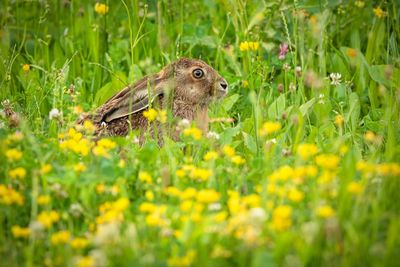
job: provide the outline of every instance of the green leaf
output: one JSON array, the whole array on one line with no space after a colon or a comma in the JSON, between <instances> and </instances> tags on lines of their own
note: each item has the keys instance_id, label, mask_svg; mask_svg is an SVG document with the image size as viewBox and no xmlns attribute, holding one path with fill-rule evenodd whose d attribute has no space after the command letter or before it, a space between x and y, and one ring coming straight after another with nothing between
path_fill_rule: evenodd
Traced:
<instances>
[{"instance_id":1,"label":"green leaf","mask_svg":"<svg viewBox=\"0 0 400 267\"><path fill-rule=\"evenodd\" d=\"M282 94L269 106L268 111L268 117L271 119L277 119L282 113L285 109L286 103L285 95L283 94Z\"/></svg>"},{"instance_id":2,"label":"green leaf","mask_svg":"<svg viewBox=\"0 0 400 267\"><path fill-rule=\"evenodd\" d=\"M256 153L257 151L257 146L253 136L250 135L244 132L242 132L243 137L245 146L253 153Z\"/></svg>"},{"instance_id":3,"label":"green leaf","mask_svg":"<svg viewBox=\"0 0 400 267\"><path fill-rule=\"evenodd\" d=\"M360 101L358 96L357 93L354 92L350 94L349 99L350 107L345 117L346 122L348 122L350 123L353 130L355 130L358 124L360 113Z\"/></svg>"},{"instance_id":4,"label":"green leaf","mask_svg":"<svg viewBox=\"0 0 400 267\"><path fill-rule=\"evenodd\" d=\"M309 112L311 108L314 104L316 102L316 98L314 98L305 103L300 106L299 109L303 117L307 115Z\"/></svg>"},{"instance_id":5,"label":"green leaf","mask_svg":"<svg viewBox=\"0 0 400 267\"><path fill-rule=\"evenodd\" d=\"M229 111L237 101L239 99L239 95L238 94L234 94L228 97L223 100L222 105L225 111Z\"/></svg>"}]
</instances>

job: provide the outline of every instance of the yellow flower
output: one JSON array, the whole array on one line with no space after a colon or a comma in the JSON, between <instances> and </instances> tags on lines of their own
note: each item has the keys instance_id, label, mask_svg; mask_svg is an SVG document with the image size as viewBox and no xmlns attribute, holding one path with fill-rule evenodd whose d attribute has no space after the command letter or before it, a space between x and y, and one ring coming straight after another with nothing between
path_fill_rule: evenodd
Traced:
<instances>
[{"instance_id":1,"label":"yellow flower","mask_svg":"<svg viewBox=\"0 0 400 267\"><path fill-rule=\"evenodd\" d=\"M48 173L52 170L52 166L49 164L46 164L42 165L42 166L40 170L40 172L43 176L44 175Z\"/></svg>"},{"instance_id":2,"label":"yellow flower","mask_svg":"<svg viewBox=\"0 0 400 267\"><path fill-rule=\"evenodd\" d=\"M95 5L95 9L94 7L96 13L103 15L107 13L108 13L109 9L109 7L107 5L100 3L97 2Z\"/></svg>"},{"instance_id":3,"label":"yellow flower","mask_svg":"<svg viewBox=\"0 0 400 267\"><path fill-rule=\"evenodd\" d=\"M74 238L71 242L71 247L75 249L82 249L88 246L89 242L86 238L76 237L78 238Z\"/></svg>"},{"instance_id":4,"label":"yellow flower","mask_svg":"<svg viewBox=\"0 0 400 267\"><path fill-rule=\"evenodd\" d=\"M155 120L157 116L157 112L156 110L151 108L152 109L147 110L143 112L143 116L147 118L149 122L151 122Z\"/></svg>"},{"instance_id":5,"label":"yellow flower","mask_svg":"<svg viewBox=\"0 0 400 267\"><path fill-rule=\"evenodd\" d=\"M278 231L283 231L291 227L292 223L291 217L292 215L292 208L289 206L285 205L281 205L276 207L273 211L272 216L272 228Z\"/></svg>"},{"instance_id":6,"label":"yellow flower","mask_svg":"<svg viewBox=\"0 0 400 267\"><path fill-rule=\"evenodd\" d=\"M303 192L299 190L294 188L294 189L289 190L288 197L288 199L292 201L297 203L298 202L302 201L304 198L304 194Z\"/></svg>"},{"instance_id":7,"label":"yellow flower","mask_svg":"<svg viewBox=\"0 0 400 267\"><path fill-rule=\"evenodd\" d=\"M51 199L50 196L46 195L41 195L37 197L37 203L40 205L48 205L46 204L50 203Z\"/></svg>"},{"instance_id":8,"label":"yellow flower","mask_svg":"<svg viewBox=\"0 0 400 267\"><path fill-rule=\"evenodd\" d=\"M234 148L230 147L232 146L226 145L224 146L223 146L222 150L225 155L229 157L233 157L235 155L235 151Z\"/></svg>"},{"instance_id":9,"label":"yellow flower","mask_svg":"<svg viewBox=\"0 0 400 267\"><path fill-rule=\"evenodd\" d=\"M206 161L216 160L218 157L218 153L215 151L209 151L204 155L203 159Z\"/></svg>"},{"instance_id":10,"label":"yellow flower","mask_svg":"<svg viewBox=\"0 0 400 267\"><path fill-rule=\"evenodd\" d=\"M377 136L374 132L370 131L367 131L364 135L364 139L368 142L369 142L373 143L377 141Z\"/></svg>"},{"instance_id":11,"label":"yellow flower","mask_svg":"<svg viewBox=\"0 0 400 267\"><path fill-rule=\"evenodd\" d=\"M18 151L20 150L15 149L10 149L6 151L6 156L9 161L16 161L20 159L21 159L22 155L22 152Z\"/></svg>"},{"instance_id":12,"label":"yellow flower","mask_svg":"<svg viewBox=\"0 0 400 267\"><path fill-rule=\"evenodd\" d=\"M91 121L87 120L85 120L83 124L84 129L88 132L91 133L95 131L96 129L96 128Z\"/></svg>"},{"instance_id":13,"label":"yellow flower","mask_svg":"<svg viewBox=\"0 0 400 267\"><path fill-rule=\"evenodd\" d=\"M184 135L186 136L190 136L194 139L196 140L200 140L202 136L202 131L199 129L195 127L190 127L192 128L186 128L183 132Z\"/></svg>"},{"instance_id":14,"label":"yellow flower","mask_svg":"<svg viewBox=\"0 0 400 267\"><path fill-rule=\"evenodd\" d=\"M244 160L241 156L237 155L235 157L234 155L231 159L232 162L237 165L241 165L245 163L246 162L245 159Z\"/></svg>"},{"instance_id":15,"label":"yellow flower","mask_svg":"<svg viewBox=\"0 0 400 267\"><path fill-rule=\"evenodd\" d=\"M278 131L281 129L281 124L279 122L275 122L269 121L267 122L265 122L259 131L260 135L262 136L269 135Z\"/></svg>"},{"instance_id":16,"label":"yellow flower","mask_svg":"<svg viewBox=\"0 0 400 267\"><path fill-rule=\"evenodd\" d=\"M124 197L123 197L121 198L120 198L114 202L113 203L113 208L114 210L122 212L123 211L127 209L128 208L130 203L128 198Z\"/></svg>"},{"instance_id":17,"label":"yellow flower","mask_svg":"<svg viewBox=\"0 0 400 267\"><path fill-rule=\"evenodd\" d=\"M29 237L30 233L30 229L28 228L24 228L17 225L13 225L15 226L12 226L11 231L14 237L17 238L25 238Z\"/></svg>"},{"instance_id":18,"label":"yellow flower","mask_svg":"<svg viewBox=\"0 0 400 267\"><path fill-rule=\"evenodd\" d=\"M148 184L152 184L152 179L151 175L147 172L143 171L140 171L138 177L141 182Z\"/></svg>"},{"instance_id":19,"label":"yellow flower","mask_svg":"<svg viewBox=\"0 0 400 267\"><path fill-rule=\"evenodd\" d=\"M318 217L325 218L329 218L334 216L335 212L329 205L325 205L321 206L316 209L316 213Z\"/></svg>"},{"instance_id":20,"label":"yellow flower","mask_svg":"<svg viewBox=\"0 0 400 267\"><path fill-rule=\"evenodd\" d=\"M359 8L363 8L365 6L365 2L363 1L355 1L355 6L357 6Z\"/></svg>"},{"instance_id":21,"label":"yellow flower","mask_svg":"<svg viewBox=\"0 0 400 267\"><path fill-rule=\"evenodd\" d=\"M206 181L211 177L212 173L212 171L207 169L197 168L193 168L195 169L192 169L189 176L193 179L195 180Z\"/></svg>"},{"instance_id":22,"label":"yellow flower","mask_svg":"<svg viewBox=\"0 0 400 267\"><path fill-rule=\"evenodd\" d=\"M77 262L75 267L92 267L96 266L96 263L94 259L90 256L86 256L81 258L77 261Z\"/></svg>"},{"instance_id":23,"label":"yellow flower","mask_svg":"<svg viewBox=\"0 0 400 267\"><path fill-rule=\"evenodd\" d=\"M86 171L87 168L84 163L80 162L79 163L73 166L73 168L75 172L80 173Z\"/></svg>"},{"instance_id":24,"label":"yellow flower","mask_svg":"<svg viewBox=\"0 0 400 267\"><path fill-rule=\"evenodd\" d=\"M151 191L146 191L145 196L148 201L153 201L154 199L154 193Z\"/></svg>"},{"instance_id":25,"label":"yellow flower","mask_svg":"<svg viewBox=\"0 0 400 267\"><path fill-rule=\"evenodd\" d=\"M315 159L316 164L321 167L324 168L332 170L336 169L338 166L339 160L341 159L337 156L332 154L320 154L322 155L318 155Z\"/></svg>"},{"instance_id":26,"label":"yellow flower","mask_svg":"<svg viewBox=\"0 0 400 267\"><path fill-rule=\"evenodd\" d=\"M382 7L377 6L379 7L374 8L373 11L376 17L381 18L386 16L387 14L388 13L384 11L380 8Z\"/></svg>"},{"instance_id":27,"label":"yellow flower","mask_svg":"<svg viewBox=\"0 0 400 267\"><path fill-rule=\"evenodd\" d=\"M9 171L9 176L14 179L18 179L16 178L23 179L26 175L26 171L25 169L21 167L18 167Z\"/></svg>"},{"instance_id":28,"label":"yellow flower","mask_svg":"<svg viewBox=\"0 0 400 267\"><path fill-rule=\"evenodd\" d=\"M243 42L241 42L239 46L240 51L254 51L258 50L260 45L259 42L245 41Z\"/></svg>"},{"instance_id":29,"label":"yellow flower","mask_svg":"<svg viewBox=\"0 0 400 267\"><path fill-rule=\"evenodd\" d=\"M10 187L8 187L2 184L0 184L0 203L2 204L9 205L16 204L20 206L23 205L24 201L24 196L23 198L22 194Z\"/></svg>"},{"instance_id":30,"label":"yellow flower","mask_svg":"<svg viewBox=\"0 0 400 267\"><path fill-rule=\"evenodd\" d=\"M97 146L94 147L92 151L95 156L100 156L106 158L110 158L110 155L108 154L108 150L102 146L97 145Z\"/></svg>"},{"instance_id":31,"label":"yellow flower","mask_svg":"<svg viewBox=\"0 0 400 267\"><path fill-rule=\"evenodd\" d=\"M98 194L100 194L104 193L106 188L104 184L102 183L101 183L97 185L95 189Z\"/></svg>"},{"instance_id":32,"label":"yellow flower","mask_svg":"<svg viewBox=\"0 0 400 267\"><path fill-rule=\"evenodd\" d=\"M159 110L157 114L157 120L162 123L165 123L167 120L167 112L164 110Z\"/></svg>"},{"instance_id":33,"label":"yellow flower","mask_svg":"<svg viewBox=\"0 0 400 267\"><path fill-rule=\"evenodd\" d=\"M28 73L30 70L30 65L28 64L23 64L22 69L24 73Z\"/></svg>"},{"instance_id":34,"label":"yellow flower","mask_svg":"<svg viewBox=\"0 0 400 267\"><path fill-rule=\"evenodd\" d=\"M197 195L197 190L195 188L189 187L190 188L186 188L183 192L180 193L180 198L184 200L191 199L195 198Z\"/></svg>"},{"instance_id":35,"label":"yellow flower","mask_svg":"<svg viewBox=\"0 0 400 267\"><path fill-rule=\"evenodd\" d=\"M359 182L355 182L354 181L350 182L347 186L347 192L351 194L356 195L360 194L363 190L363 188L362 186Z\"/></svg>"},{"instance_id":36,"label":"yellow flower","mask_svg":"<svg viewBox=\"0 0 400 267\"><path fill-rule=\"evenodd\" d=\"M197 201L198 201L202 203L208 204L216 202L220 199L220 194L214 190L212 189L202 189L204 190L200 190L197 195Z\"/></svg>"},{"instance_id":37,"label":"yellow flower","mask_svg":"<svg viewBox=\"0 0 400 267\"><path fill-rule=\"evenodd\" d=\"M346 52L349 57L351 58L355 58L357 55L357 50L352 48L347 49L347 52Z\"/></svg>"},{"instance_id":38,"label":"yellow flower","mask_svg":"<svg viewBox=\"0 0 400 267\"><path fill-rule=\"evenodd\" d=\"M100 139L97 143L97 145L102 147L106 149L112 149L116 147L116 143L107 138L104 138Z\"/></svg>"},{"instance_id":39,"label":"yellow flower","mask_svg":"<svg viewBox=\"0 0 400 267\"><path fill-rule=\"evenodd\" d=\"M178 169L176 172L176 176L180 178L183 178L186 174L185 170L181 169Z\"/></svg>"},{"instance_id":40,"label":"yellow flower","mask_svg":"<svg viewBox=\"0 0 400 267\"><path fill-rule=\"evenodd\" d=\"M55 233L51 235L51 243L54 245L65 244L69 242L71 236L69 231L64 230Z\"/></svg>"},{"instance_id":41,"label":"yellow flower","mask_svg":"<svg viewBox=\"0 0 400 267\"><path fill-rule=\"evenodd\" d=\"M44 211L37 215L37 221L41 223L45 228L50 228L54 223L59 221L60 220L60 216L59 213L53 210L49 211Z\"/></svg>"},{"instance_id":42,"label":"yellow flower","mask_svg":"<svg viewBox=\"0 0 400 267\"><path fill-rule=\"evenodd\" d=\"M342 126L344 121L344 119L342 115L336 115L334 123L338 126Z\"/></svg>"},{"instance_id":43,"label":"yellow flower","mask_svg":"<svg viewBox=\"0 0 400 267\"><path fill-rule=\"evenodd\" d=\"M75 114L79 114L83 113L83 110L81 106L78 105L73 107L73 111ZM94 127L92 123L91 125L91 122L89 121L85 121L83 124L85 130L88 130L87 127L91 127L92 125Z\"/></svg>"},{"instance_id":44,"label":"yellow flower","mask_svg":"<svg viewBox=\"0 0 400 267\"><path fill-rule=\"evenodd\" d=\"M244 88L248 88L249 86L249 82L247 80L243 80L242 83L242 87Z\"/></svg>"},{"instance_id":45,"label":"yellow flower","mask_svg":"<svg viewBox=\"0 0 400 267\"><path fill-rule=\"evenodd\" d=\"M304 160L306 160L315 155L318 151L318 149L316 145L314 144L310 144L304 143L306 144L300 144L297 149L297 154Z\"/></svg>"},{"instance_id":46,"label":"yellow flower","mask_svg":"<svg viewBox=\"0 0 400 267\"><path fill-rule=\"evenodd\" d=\"M143 213L151 213L155 211L157 207L152 203L147 202L143 202L139 207L139 211Z\"/></svg>"}]
</instances>

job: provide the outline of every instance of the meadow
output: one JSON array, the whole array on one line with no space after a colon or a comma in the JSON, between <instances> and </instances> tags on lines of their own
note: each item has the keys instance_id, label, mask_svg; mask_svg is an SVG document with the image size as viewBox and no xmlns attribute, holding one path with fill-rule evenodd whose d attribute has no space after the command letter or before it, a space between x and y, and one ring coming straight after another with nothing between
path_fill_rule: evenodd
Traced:
<instances>
[{"instance_id":1,"label":"meadow","mask_svg":"<svg viewBox=\"0 0 400 267\"><path fill-rule=\"evenodd\" d=\"M0 266L177 266L400 266L400 6L397 0L361 1L334 1L180 0L141 1L135 0L82 1L76 0L0 0ZM225 98L211 104L209 132L203 132L193 123L181 121L182 134L177 142L164 135L162 147L148 135L144 144L139 144L137 130L124 137L104 137L98 140L93 136L94 126L89 122L77 126L76 121L80 115L96 108L121 89L148 74L154 73L180 57L199 58L213 66L229 83L229 93ZM148 123L167 123L173 118L167 109L167 119L155 115ZM154 110L155 114L164 114L162 110Z\"/></svg>"}]
</instances>

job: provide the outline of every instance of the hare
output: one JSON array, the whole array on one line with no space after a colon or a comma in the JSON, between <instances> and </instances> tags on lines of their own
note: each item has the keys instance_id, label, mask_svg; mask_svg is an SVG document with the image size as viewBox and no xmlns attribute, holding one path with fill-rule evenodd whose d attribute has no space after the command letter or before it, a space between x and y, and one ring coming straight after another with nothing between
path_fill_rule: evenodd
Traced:
<instances>
[{"instance_id":1,"label":"hare","mask_svg":"<svg viewBox=\"0 0 400 267\"><path fill-rule=\"evenodd\" d=\"M155 106L164 110L170 110L174 118L186 119L190 121L195 120L199 128L206 132L208 125L208 118L207 111L209 103L214 99L218 99L224 97L228 91L228 85L225 79L218 74L218 72L204 62L196 59L182 58L164 67L158 74L146 76L132 85L128 86L113 96L95 111L94 114L84 115L77 123L82 123L86 120L92 121L96 127L96 135L127 135L131 129L146 130L149 124L143 112L149 108Z\"/></svg>"}]
</instances>

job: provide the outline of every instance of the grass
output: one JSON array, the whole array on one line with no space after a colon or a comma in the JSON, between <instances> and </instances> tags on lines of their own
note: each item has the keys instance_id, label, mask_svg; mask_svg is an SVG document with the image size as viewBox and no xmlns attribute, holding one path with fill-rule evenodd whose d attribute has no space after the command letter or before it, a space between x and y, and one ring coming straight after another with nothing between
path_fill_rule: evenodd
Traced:
<instances>
[{"instance_id":1,"label":"grass","mask_svg":"<svg viewBox=\"0 0 400 267\"><path fill-rule=\"evenodd\" d=\"M397 1L252 1L230 0L208 1L149 1L145 4L135 0L106 1L102 7L91 1L4 1L0 13L0 99L3 105L0 120L0 253L3 266L344 266L398 266L400 245L399 162L400 45L399 8ZM74 123L81 113L95 108L120 89L147 74L154 73L181 56L200 58L210 63L229 83L230 91L227 98L210 106L210 133L199 133L195 125L189 125L177 143L165 136L162 148L149 137L141 147L136 141L136 131L126 136L93 140L91 124L79 128ZM283 44L288 44L288 52L280 51Z\"/></svg>"}]
</instances>

